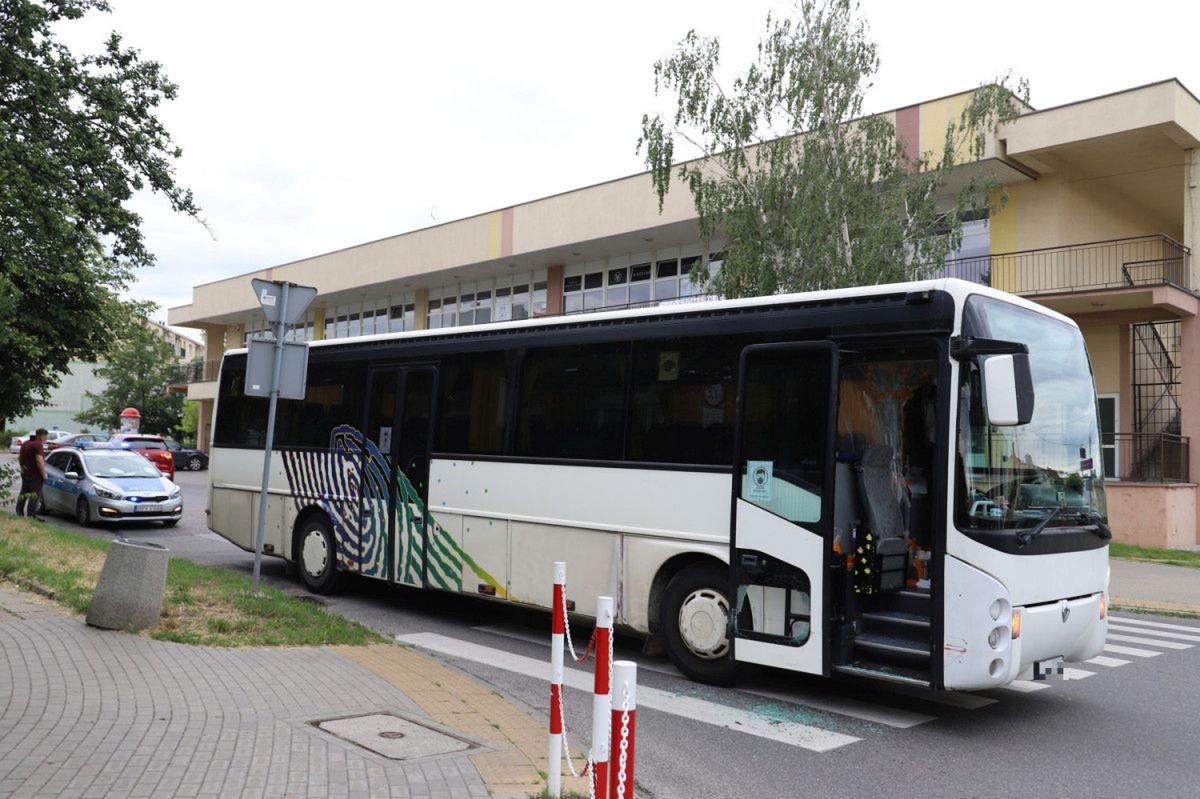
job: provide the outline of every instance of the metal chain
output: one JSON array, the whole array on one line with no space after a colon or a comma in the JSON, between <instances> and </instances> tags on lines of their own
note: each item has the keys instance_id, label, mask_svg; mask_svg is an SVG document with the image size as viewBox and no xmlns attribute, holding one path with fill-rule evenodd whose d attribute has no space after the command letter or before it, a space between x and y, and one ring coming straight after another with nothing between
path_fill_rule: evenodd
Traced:
<instances>
[{"instance_id":1,"label":"metal chain","mask_svg":"<svg viewBox=\"0 0 1200 799\"><path fill-rule=\"evenodd\" d=\"M609 711L606 715L604 736L605 746L611 748L611 742L612 722L611 705L611 698L614 669L613 661L614 653L614 634L610 623L608 639L608 669ZM611 770L612 755L611 750L608 754L608 761L609 767ZM596 799L593 795L590 799Z\"/></svg>"},{"instance_id":2,"label":"metal chain","mask_svg":"<svg viewBox=\"0 0 1200 799\"><path fill-rule=\"evenodd\" d=\"M576 771L569 746L567 725L566 721L563 696L565 692L564 687L561 683L558 694L559 714L562 725L562 733L561 737L563 751L565 755L568 767L572 777L579 778L580 774ZM563 610L565 638L572 656L577 663L583 661L576 657L570 633L569 622L569 617L566 610L566 603L565 584L561 584L560 589L562 596L562 606ZM586 658L591 648L589 644L589 649L585 651L584 658Z\"/></svg>"},{"instance_id":3,"label":"metal chain","mask_svg":"<svg viewBox=\"0 0 1200 799\"><path fill-rule=\"evenodd\" d=\"M617 779L617 799L625 799L625 784L627 771L629 723L629 694L628 685L626 685L623 694L623 700L619 764Z\"/></svg>"},{"instance_id":4,"label":"metal chain","mask_svg":"<svg viewBox=\"0 0 1200 799\"><path fill-rule=\"evenodd\" d=\"M565 584L561 584L560 589L564 618L564 625L565 637L571 656L576 663L583 663L589 656L593 650L596 638L595 628L582 656L577 655L574 647L570 629L569 614L567 611L567 604L565 588Z\"/></svg>"}]
</instances>

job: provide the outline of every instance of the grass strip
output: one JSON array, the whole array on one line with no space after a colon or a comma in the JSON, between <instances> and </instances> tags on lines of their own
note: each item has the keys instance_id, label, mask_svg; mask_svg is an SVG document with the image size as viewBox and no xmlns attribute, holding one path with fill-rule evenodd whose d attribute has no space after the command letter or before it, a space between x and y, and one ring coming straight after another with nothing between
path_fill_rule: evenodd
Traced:
<instances>
[{"instance_id":1,"label":"grass strip","mask_svg":"<svg viewBox=\"0 0 1200 799\"><path fill-rule=\"evenodd\" d=\"M1196 568L1200 568L1200 551L1150 548L1118 543L1110 543L1110 556L1116 558Z\"/></svg>"},{"instance_id":2,"label":"grass strip","mask_svg":"<svg viewBox=\"0 0 1200 799\"><path fill-rule=\"evenodd\" d=\"M328 611L314 603L265 586L258 597L252 596L250 579L240 574L174 557L169 561L161 623L141 632L151 638L201 645L229 647L262 646L357 645L383 642L387 639L365 627ZM109 548L109 542L67 531L50 524L32 522L8 513L0 513L0 578L21 585L34 587L74 613L86 613Z\"/></svg>"}]
</instances>

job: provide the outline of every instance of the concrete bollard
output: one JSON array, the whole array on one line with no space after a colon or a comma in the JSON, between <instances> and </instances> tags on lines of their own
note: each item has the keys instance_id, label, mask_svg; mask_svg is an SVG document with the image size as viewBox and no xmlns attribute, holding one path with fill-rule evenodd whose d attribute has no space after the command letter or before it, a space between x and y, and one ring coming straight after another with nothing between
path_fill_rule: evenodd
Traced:
<instances>
[{"instance_id":1,"label":"concrete bollard","mask_svg":"<svg viewBox=\"0 0 1200 799\"><path fill-rule=\"evenodd\" d=\"M160 617L165 589L169 552L165 547L153 543L120 538L113 541L100 575L86 618L88 624L102 629L119 630L130 629L137 630L156 625Z\"/></svg>"}]
</instances>

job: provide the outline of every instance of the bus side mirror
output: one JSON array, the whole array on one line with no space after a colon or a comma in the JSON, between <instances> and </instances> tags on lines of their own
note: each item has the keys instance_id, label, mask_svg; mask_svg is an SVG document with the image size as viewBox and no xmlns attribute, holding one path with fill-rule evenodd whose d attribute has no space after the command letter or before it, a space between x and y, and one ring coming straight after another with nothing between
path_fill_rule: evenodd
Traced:
<instances>
[{"instance_id":1,"label":"bus side mirror","mask_svg":"<svg viewBox=\"0 0 1200 799\"><path fill-rule=\"evenodd\" d=\"M1034 408L1034 393L1028 355L1023 353L986 356L982 360L982 374L984 390L984 403L988 424L994 426L1015 426L1029 424Z\"/></svg>"}]
</instances>

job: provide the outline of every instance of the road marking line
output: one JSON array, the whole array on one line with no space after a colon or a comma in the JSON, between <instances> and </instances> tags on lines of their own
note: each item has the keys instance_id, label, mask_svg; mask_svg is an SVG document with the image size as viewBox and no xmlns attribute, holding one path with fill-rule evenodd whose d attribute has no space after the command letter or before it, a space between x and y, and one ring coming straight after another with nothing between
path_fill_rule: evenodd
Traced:
<instances>
[{"instance_id":1,"label":"road marking line","mask_svg":"<svg viewBox=\"0 0 1200 799\"><path fill-rule=\"evenodd\" d=\"M1108 667L1117 667L1131 663L1132 661L1122 659L1103 656L1097 656L1084 661L1088 663Z\"/></svg>"},{"instance_id":2,"label":"road marking line","mask_svg":"<svg viewBox=\"0 0 1200 799\"><path fill-rule=\"evenodd\" d=\"M741 689L740 692L800 705L902 729L910 728L936 719L936 717L843 697L833 700L819 698L807 693L752 689Z\"/></svg>"},{"instance_id":3,"label":"road marking line","mask_svg":"<svg viewBox=\"0 0 1200 799\"><path fill-rule=\"evenodd\" d=\"M493 625L489 626L476 626L471 629L478 631L549 648L551 644L546 635L538 635L527 629L514 625ZM648 663L638 659L638 669L650 671L679 678L687 679L679 670L669 663ZM580 652L584 649L576 641L576 651ZM623 659L635 659L632 657L627 657Z\"/></svg>"},{"instance_id":4,"label":"road marking line","mask_svg":"<svg viewBox=\"0 0 1200 799\"><path fill-rule=\"evenodd\" d=\"M1106 643L1102 650L1112 653L1146 658L1161 655L1161 652L1131 647L1115 645L1111 645Z\"/></svg>"},{"instance_id":5,"label":"road marking line","mask_svg":"<svg viewBox=\"0 0 1200 799\"><path fill-rule=\"evenodd\" d=\"M1193 648L1194 644L1187 644L1170 641L1147 638L1143 637L1109 633L1106 637L1106 640L1128 643L1148 645L1177 650L1184 650Z\"/></svg>"},{"instance_id":6,"label":"road marking line","mask_svg":"<svg viewBox=\"0 0 1200 799\"><path fill-rule=\"evenodd\" d=\"M1070 667L1063 667L1063 680L1081 680L1091 676L1095 676L1096 672Z\"/></svg>"},{"instance_id":7,"label":"road marking line","mask_svg":"<svg viewBox=\"0 0 1200 799\"><path fill-rule=\"evenodd\" d=\"M1150 621L1128 616L1110 614L1110 619L1120 620L1120 623L1141 626L1162 628L1200 633L1200 627L1196 627L1182 624L1169 623Z\"/></svg>"},{"instance_id":8,"label":"road marking line","mask_svg":"<svg viewBox=\"0 0 1200 799\"><path fill-rule=\"evenodd\" d=\"M1115 624L1110 621L1109 630L1113 630L1126 633L1134 633L1139 635L1154 636L1196 643L1200 643L1200 636L1155 629L1149 629L1121 624Z\"/></svg>"},{"instance_id":9,"label":"road marking line","mask_svg":"<svg viewBox=\"0 0 1200 799\"><path fill-rule=\"evenodd\" d=\"M679 695L646 686L638 685L638 710L650 709L818 752L824 752L861 740L856 737L811 726L774 718L696 698ZM395 636L398 642L424 648L454 657L472 661L542 680L549 679L549 666L546 662L432 633ZM594 687L592 673L575 668L565 668L564 683L571 688L591 693Z\"/></svg>"},{"instance_id":10,"label":"road marking line","mask_svg":"<svg viewBox=\"0 0 1200 799\"><path fill-rule=\"evenodd\" d=\"M752 689L738 689L743 693L786 701L890 726L906 728L933 721L936 717L848 698L832 701L818 697L808 692L791 693ZM474 626L472 630L548 647L550 643L547 636L536 634L530 630L516 625L501 624ZM966 709L974 709L995 703L996 700L964 694L945 693L916 688L915 691L925 691L919 698ZM647 663L639 660L637 668L686 679L684 675L669 663ZM895 686L879 686L885 690L892 690Z\"/></svg>"},{"instance_id":11,"label":"road marking line","mask_svg":"<svg viewBox=\"0 0 1200 799\"><path fill-rule=\"evenodd\" d=\"M1020 693L1028 693L1046 689L1051 687L1049 683L1041 681L1036 682L1028 680L1015 680L1005 685L1000 686L1001 689Z\"/></svg>"}]
</instances>

